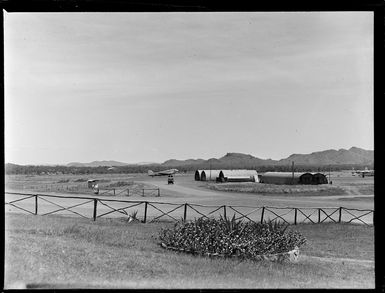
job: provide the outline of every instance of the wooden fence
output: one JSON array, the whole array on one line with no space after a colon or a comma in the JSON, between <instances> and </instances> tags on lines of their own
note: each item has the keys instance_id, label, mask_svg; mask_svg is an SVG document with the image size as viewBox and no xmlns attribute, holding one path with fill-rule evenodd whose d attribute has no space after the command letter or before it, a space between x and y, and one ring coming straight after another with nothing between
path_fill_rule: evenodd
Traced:
<instances>
[{"instance_id":1,"label":"wooden fence","mask_svg":"<svg viewBox=\"0 0 385 293\"><path fill-rule=\"evenodd\" d=\"M101 189L98 195L111 195L115 196L120 195L124 195L128 196L139 195L143 197L150 196L150 197L154 196L159 197L160 195L160 189L158 188L152 188L132 189L128 189L118 190L114 188L104 188L106 189Z\"/></svg>"},{"instance_id":2,"label":"wooden fence","mask_svg":"<svg viewBox=\"0 0 385 293\"><path fill-rule=\"evenodd\" d=\"M311 223L315 224L327 222L342 223L358 223L368 225L373 225L374 210L355 209L342 207L279 207L265 206L259 207L228 205L215 206L203 205L188 203L176 203L141 201L134 201L83 197L5 192L5 195L13 197L19 196L20 198L14 199L9 201L5 201L5 205L30 214L43 216L63 212L72 214L86 218L95 219L108 216L113 217L122 216L128 219L135 214L135 218L139 219L142 223L151 222L155 222L160 220L185 221L191 219L202 217L230 217L234 216L238 220L245 220L254 222L275 221L281 221L288 224Z\"/></svg>"}]
</instances>

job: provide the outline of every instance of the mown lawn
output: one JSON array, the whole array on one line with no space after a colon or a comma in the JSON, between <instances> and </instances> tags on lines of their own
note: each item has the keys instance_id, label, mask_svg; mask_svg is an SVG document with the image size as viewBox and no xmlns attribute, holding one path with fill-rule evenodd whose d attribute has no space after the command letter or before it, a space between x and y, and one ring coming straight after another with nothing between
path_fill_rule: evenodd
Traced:
<instances>
[{"instance_id":1,"label":"mown lawn","mask_svg":"<svg viewBox=\"0 0 385 293\"><path fill-rule=\"evenodd\" d=\"M248 182L238 183L216 183L208 182L210 183L205 183L205 187L210 189L219 191L252 193L264 195L297 195L301 196L316 195L340 195L347 194L345 190L339 186L335 186L326 184L318 185L281 185L261 183Z\"/></svg>"},{"instance_id":2,"label":"mown lawn","mask_svg":"<svg viewBox=\"0 0 385 293\"><path fill-rule=\"evenodd\" d=\"M32 288L260 288L374 288L374 228L359 225L333 224L299 225L289 227L300 231L308 240L308 244L302 248L299 263L284 263L242 261L235 259L212 259L164 250L157 243L158 231L163 227L171 226L171 223L130 223L117 219L99 219L95 222L87 219L55 216L37 216L18 214L7 214L5 226L5 287L10 288L23 285Z\"/></svg>"}]
</instances>

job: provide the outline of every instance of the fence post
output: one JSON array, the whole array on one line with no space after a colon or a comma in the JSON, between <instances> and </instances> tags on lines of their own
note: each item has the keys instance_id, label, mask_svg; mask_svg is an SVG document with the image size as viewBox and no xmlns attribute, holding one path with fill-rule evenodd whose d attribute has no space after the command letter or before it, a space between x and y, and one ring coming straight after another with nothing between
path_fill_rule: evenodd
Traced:
<instances>
[{"instance_id":1,"label":"fence post","mask_svg":"<svg viewBox=\"0 0 385 293\"><path fill-rule=\"evenodd\" d=\"M318 211L318 223L320 223L321 219L321 208L319 208Z\"/></svg>"},{"instance_id":2,"label":"fence post","mask_svg":"<svg viewBox=\"0 0 385 293\"><path fill-rule=\"evenodd\" d=\"M160 197L160 189L158 187L158 197Z\"/></svg>"},{"instance_id":3,"label":"fence post","mask_svg":"<svg viewBox=\"0 0 385 293\"><path fill-rule=\"evenodd\" d=\"M227 219L226 210L226 205L223 205L224 211L224 218Z\"/></svg>"},{"instance_id":4,"label":"fence post","mask_svg":"<svg viewBox=\"0 0 385 293\"><path fill-rule=\"evenodd\" d=\"M341 223L342 213L342 207L340 207L339 210L339 221L337 222Z\"/></svg>"},{"instance_id":5,"label":"fence post","mask_svg":"<svg viewBox=\"0 0 385 293\"><path fill-rule=\"evenodd\" d=\"M113 189L114 195L115 197L115 188Z\"/></svg>"},{"instance_id":6,"label":"fence post","mask_svg":"<svg viewBox=\"0 0 385 293\"><path fill-rule=\"evenodd\" d=\"M129 187L127 190L127 196L131 195L130 194L129 191Z\"/></svg>"},{"instance_id":7,"label":"fence post","mask_svg":"<svg viewBox=\"0 0 385 293\"><path fill-rule=\"evenodd\" d=\"M266 207L262 207L261 220L261 225L263 222L264 214L265 208Z\"/></svg>"},{"instance_id":8,"label":"fence post","mask_svg":"<svg viewBox=\"0 0 385 293\"><path fill-rule=\"evenodd\" d=\"M145 203L144 218L143 223L146 223L147 213L147 208L148 202L145 202Z\"/></svg>"},{"instance_id":9,"label":"fence post","mask_svg":"<svg viewBox=\"0 0 385 293\"><path fill-rule=\"evenodd\" d=\"M187 218L187 203L185 203L184 206L184 219L183 217L184 221L185 222Z\"/></svg>"},{"instance_id":10,"label":"fence post","mask_svg":"<svg viewBox=\"0 0 385 293\"><path fill-rule=\"evenodd\" d=\"M94 200L94 205L93 216L93 220L96 221L97 213L97 201L99 200L95 199Z\"/></svg>"},{"instance_id":11,"label":"fence post","mask_svg":"<svg viewBox=\"0 0 385 293\"><path fill-rule=\"evenodd\" d=\"M35 215L39 214L38 213L38 196L36 193L35 198Z\"/></svg>"},{"instance_id":12,"label":"fence post","mask_svg":"<svg viewBox=\"0 0 385 293\"><path fill-rule=\"evenodd\" d=\"M297 225L297 208L295 208L295 215L294 220L294 224Z\"/></svg>"},{"instance_id":13,"label":"fence post","mask_svg":"<svg viewBox=\"0 0 385 293\"><path fill-rule=\"evenodd\" d=\"M144 198L144 189L142 189L142 195Z\"/></svg>"}]
</instances>

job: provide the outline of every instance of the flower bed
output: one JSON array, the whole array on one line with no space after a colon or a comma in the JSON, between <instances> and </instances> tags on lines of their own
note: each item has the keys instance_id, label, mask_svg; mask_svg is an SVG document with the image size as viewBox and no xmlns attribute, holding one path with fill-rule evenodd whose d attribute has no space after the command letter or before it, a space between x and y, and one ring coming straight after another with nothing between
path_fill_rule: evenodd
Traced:
<instances>
[{"instance_id":1,"label":"flower bed","mask_svg":"<svg viewBox=\"0 0 385 293\"><path fill-rule=\"evenodd\" d=\"M266 259L276 261L289 260L296 261L299 253L299 247L306 243L306 238L302 236L299 232L286 230L287 226L276 222L260 223L236 221L234 216L231 220L223 218L218 219L210 218L200 218L191 222L177 222L172 229L162 229L159 238L161 241L161 246L165 248L197 255L220 257L238 257L248 259L259 260Z\"/></svg>"}]
</instances>

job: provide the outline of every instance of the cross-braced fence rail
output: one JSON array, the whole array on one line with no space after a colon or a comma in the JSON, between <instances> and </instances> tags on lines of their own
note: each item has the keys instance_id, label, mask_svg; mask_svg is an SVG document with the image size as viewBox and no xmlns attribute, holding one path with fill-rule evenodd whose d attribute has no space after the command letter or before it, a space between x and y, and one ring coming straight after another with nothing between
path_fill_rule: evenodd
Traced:
<instances>
[{"instance_id":1,"label":"cross-braced fence rail","mask_svg":"<svg viewBox=\"0 0 385 293\"><path fill-rule=\"evenodd\" d=\"M140 188L134 189L128 189L118 190L114 188L106 188L100 190L99 196L106 195L112 195L117 196L119 195L132 196L136 195L144 197L148 196L151 197L159 197L160 195L160 189L158 188L144 188L138 189Z\"/></svg>"},{"instance_id":2,"label":"cross-braced fence rail","mask_svg":"<svg viewBox=\"0 0 385 293\"><path fill-rule=\"evenodd\" d=\"M183 221L203 217L207 218L212 217L225 217L234 216L236 220L243 220L255 222L274 221L280 221L289 224L312 223L314 224L327 222L342 223L356 223L368 225L373 225L374 210L357 209L342 207L282 207L262 206L258 207L230 205L213 206L188 203L174 203L147 201L137 201L83 197L40 194L17 193L13 192L5 192L6 198L5 205L9 207L9 211L17 210L36 215L46 215L64 213L67 215L74 215L95 220L102 217L119 217L134 218L144 223L149 222L154 222L162 220ZM11 198L12 200L6 201Z\"/></svg>"}]
</instances>

